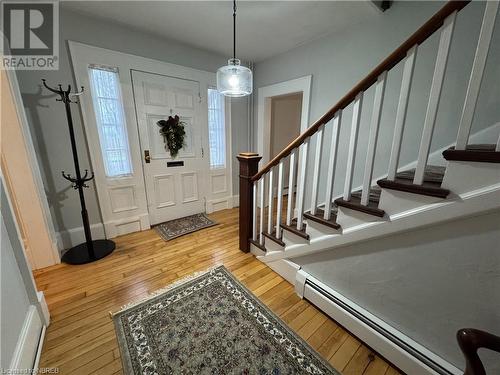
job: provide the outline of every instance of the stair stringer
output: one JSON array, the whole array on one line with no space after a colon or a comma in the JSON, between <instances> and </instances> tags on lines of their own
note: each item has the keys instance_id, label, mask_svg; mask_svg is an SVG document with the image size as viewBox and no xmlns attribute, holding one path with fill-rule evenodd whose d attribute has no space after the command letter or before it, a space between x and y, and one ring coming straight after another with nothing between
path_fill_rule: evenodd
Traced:
<instances>
[{"instance_id":1,"label":"stair stringer","mask_svg":"<svg viewBox=\"0 0 500 375\"><path fill-rule=\"evenodd\" d=\"M270 251L263 255L257 257L265 262L275 261L279 259L287 259L315 253L327 250L334 250L336 247L412 230L422 227L453 220L462 217L472 216L484 212L500 209L500 180L497 184L485 187L469 192L460 194L438 202L423 205L398 213L388 216L388 221L365 222L349 228L343 229L342 235L325 235L310 239L309 244L295 243L287 244L284 251L275 252ZM410 193L404 194L415 195Z\"/></svg>"}]
</instances>

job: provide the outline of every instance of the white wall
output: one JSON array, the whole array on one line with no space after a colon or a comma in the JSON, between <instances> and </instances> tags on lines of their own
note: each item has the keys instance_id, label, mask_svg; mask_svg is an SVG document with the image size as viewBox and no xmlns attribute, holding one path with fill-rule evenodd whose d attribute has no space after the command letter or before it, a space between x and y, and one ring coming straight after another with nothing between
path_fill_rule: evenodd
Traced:
<instances>
[{"instance_id":1,"label":"white wall","mask_svg":"<svg viewBox=\"0 0 500 375\"><path fill-rule=\"evenodd\" d=\"M33 367L43 326L49 324L49 312L42 293L37 292L34 280L24 252L23 246L10 201L5 190L3 171L0 175L0 209L1 213L0 222L0 309L0 369L10 369L11 367L28 369Z\"/></svg>"},{"instance_id":2,"label":"white wall","mask_svg":"<svg viewBox=\"0 0 500 375\"><path fill-rule=\"evenodd\" d=\"M355 24L339 33L332 34L257 64L255 71L255 84L256 88L311 74L312 82L309 123L319 118L377 65L414 32L442 6L444 2L396 1L389 10L359 24ZM458 15L448 66L431 149L435 150L455 142L461 112L484 8L484 2L472 2ZM438 32L419 48L409 106L400 162L401 166L416 160L419 146L439 38ZM500 121L500 107L497 102L500 95L500 17L498 17L473 127L473 133ZM375 162L374 177L386 174L392 140L395 116L401 81L402 65L400 64L388 74L386 91ZM360 186L365 161L373 97L373 87L365 94L355 167L354 186ZM338 164L334 188L337 195L343 187L347 157L348 139L351 125L352 105L344 111L340 135ZM323 199L326 176L324 172L320 186L319 200ZM312 138L309 157L314 155L316 138ZM329 147L326 141L322 161L326 163ZM326 126L325 140L331 137L331 126ZM306 193L306 208L310 197L310 183Z\"/></svg>"},{"instance_id":3,"label":"white wall","mask_svg":"<svg viewBox=\"0 0 500 375\"><path fill-rule=\"evenodd\" d=\"M0 322L1 326L0 345L0 368L5 369L9 368L18 340L20 332L21 332L30 304L21 275L14 256L13 247L8 235L2 215L0 222L1 249L0 266L1 270L0 277Z\"/></svg>"},{"instance_id":4,"label":"white wall","mask_svg":"<svg viewBox=\"0 0 500 375\"><path fill-rule=\"evenodd\" d=\"M54 85L60 83L64 85L74 82L67 49L67 41L71 40L110 49L203 70L216 72L217 68L227 63L227 57L184 45L166 38L161 38L140 32L121 25L65 10L62 5L60 15L60 50L59 71L18 71L17 73L25 107L30 125L36 152L39 161L56 231L64 231L82 226L78 195L61 176L61 171L73 173L73 165L63 105L50 93L40 87L42 78L47 79L48 83ZM238 151L247 149L248 130L246 100L234 100L232 127L233 162ZM91 168L78 104L72 106L81 169ZM101 222L94 184L86 192L87 206L91 225ZM237 163L233 171L237 177Z\"/></svg>"},{"instance_id":5,"label":"white wall","mask_svg":"<svg viewBox=\"0 0 500 375\"><path fill-rule=\"evenodd\" d=\"M500 335L500 237L500 211L431 227L349 246L345 246L318 254L294 259L304 270L424 346L460 368L464 368L464 361L454 336L459 328L478 328ZM480 349L480 356L485 359L488 374L500 374L500 355Z\"/></svg>"}]
</instances>

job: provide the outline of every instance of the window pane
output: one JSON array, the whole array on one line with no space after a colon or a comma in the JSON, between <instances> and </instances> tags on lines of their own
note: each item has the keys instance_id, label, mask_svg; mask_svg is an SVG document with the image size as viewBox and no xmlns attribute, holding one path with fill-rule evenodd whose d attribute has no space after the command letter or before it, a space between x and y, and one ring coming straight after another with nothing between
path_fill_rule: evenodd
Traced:
<instances>
[{"instance_id":1,"label":"window pane","mask_svg":"<svg viewBox=\"0 0 500 375\"><path fill-rule=\"evenodd\" d=\"M212 169L217 168L225 168L226 148L225 123L224 96L215 89L208 89L208 116L209 136L210 158L210 166Z\"/></svg>"},{"instance_id":2,"label":"window pane","mask_svg":"<svg viewBox=\"0 0 500 375\"><path fill-rule=\"evenodd\" d=\"M124 113L123 104L121 99L118 73L116 69L98 66L91 66L89 69L92 96L93 100L100 143L104 164L106 176L113 177L132 174L131 160L127 135Z\"/></svg>"}]
</instances>

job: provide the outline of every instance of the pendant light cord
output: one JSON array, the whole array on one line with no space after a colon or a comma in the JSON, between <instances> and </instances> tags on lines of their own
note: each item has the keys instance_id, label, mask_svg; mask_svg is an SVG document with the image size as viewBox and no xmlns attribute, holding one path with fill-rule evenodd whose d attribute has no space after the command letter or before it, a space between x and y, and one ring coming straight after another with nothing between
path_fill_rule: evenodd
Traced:
<instances>
[{"instance_id":1,"label":"pendant light cord","mask_svg":"<svg viewBox=\"0 0 500 375\"><path fill-rule=\"evenodd\" d=\"M233 59L236 59L236 0L233 0Z\"/></svg>"}]
</instances>

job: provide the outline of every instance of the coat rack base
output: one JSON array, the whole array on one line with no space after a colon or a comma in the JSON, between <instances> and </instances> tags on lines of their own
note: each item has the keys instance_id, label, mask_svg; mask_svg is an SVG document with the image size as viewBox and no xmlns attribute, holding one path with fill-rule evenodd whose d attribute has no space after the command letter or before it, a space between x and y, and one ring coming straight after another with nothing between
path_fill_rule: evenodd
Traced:
<instances>
[{"instance_id":1,"label":"coat rack base","mask_svg":"<svg viewBox=\"0 0 500 375\"><path fill-rule=\"evenodd\" d=\"M69 249L62 257L62 261L68 264L72 264L74 265L90 263L103 258L110 254L114 251L115 247L115 243L110 240L105 239L103 240L92 240L95 258L90 258L89 254L87 250L87 243L83 243Z\"/></svg>"}]
</instances>

